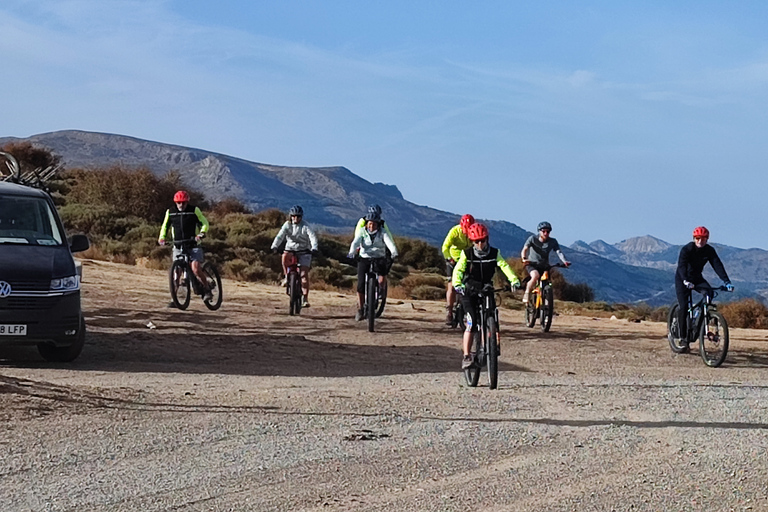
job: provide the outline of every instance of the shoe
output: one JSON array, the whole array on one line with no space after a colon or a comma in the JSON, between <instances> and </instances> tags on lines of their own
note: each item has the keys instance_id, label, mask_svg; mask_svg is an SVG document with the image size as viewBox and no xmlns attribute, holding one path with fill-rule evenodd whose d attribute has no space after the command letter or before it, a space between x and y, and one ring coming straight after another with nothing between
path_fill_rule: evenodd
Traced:
<instances>
[{"instance_id":1,"label":"shoe","mask_svg":"<svg viewBox=\"0 0 768 512\"><path fill-rule=\"evenodd\" d=\"M285 276L282 280L280 284L282 287L286 287L288 283L287 282L287 276Z\"/></svg>"},{"instance_id":2,"label":"shoe","mask_svg":"<svg viewBox=\"0 0 768 512\"><path fill-rule=\"evenodd\" d=\"M464 355L462 361L462 370L464 370L468 369L472 367L474 363L474 359L472 355Z\"/></svg>"},{"instance_id":3,"label":"shoe","mask_svg":"<svg viewBox=\"0 0 768 512\"><path fill-rule=\"evenodd\" d=\"M356 312L355 319L356 321L360 321L364 318L364 314L362 309L360 309Z\"/></svg>"},{"instance_id":4,"label":"shoe","mask_svg":"<svg viewBox=\"0 0 768 512\"><path fill-rule=\"evenodd\" d=\"M523 303L527 303L529 299L529 293L527 292L525 292L523 296L522 301Z\"/></svg>"},{"instance_id":5,"label":"shoe","mask_svg":"<svg viewBox=\"0 0 768 512\"><path fill-rule=\"evenodd\" d=\"M203 295L203 299L205 302L209 302L213 300L213 296L211 291L209 290Z\"/></svg>"},{"instance_id":6,"label":"shoe","mask_svg":"<svg viewBox=\"0 0 768 512\"><path fill-rule=\"evenodd\" d=\"M167 304L167 308L176 308L176 306L174 302L172 301Z\"/></svg>"},{"instance_id":7,"label":"shoe","mask_svg":"<svg viewBox=\"0 0 768 512\"><path fill-rule=\"evenodd\" d=\"M449 326L453 326L453 315L452 308L446 306L446 315L445 324Z\"/></svg>"},{"instance_id":8,"label":"shoe","mask_svg":"<svg viewBox=\"0 0 768 512\"><path fill-rule=\"evenodd\" d=\"M302 308L309 308L310 306L306 295L305 294L302 298Z\"/></svg>"}]
</instances>

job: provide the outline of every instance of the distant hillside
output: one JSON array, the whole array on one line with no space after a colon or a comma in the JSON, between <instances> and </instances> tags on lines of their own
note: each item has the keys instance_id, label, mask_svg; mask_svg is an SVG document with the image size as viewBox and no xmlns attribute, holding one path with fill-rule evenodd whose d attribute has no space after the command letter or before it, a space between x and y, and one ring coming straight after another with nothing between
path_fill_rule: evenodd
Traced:
<instances>
[{"instance_id":1,"label":"distant hillside","mask_svg":"<svg viewBox=\"0 0 768 512\"><path fill-rule=\"evenodd\" d=\"M232 197L240 200L255 211L276 208L286 211L294 204L301 204L307 213L307 220L322 229L337 233L351 233L353 226L369 205L375 203L382 205L384 217L395 234L422 239L439 247L447 231L458 222L460 215L412 203L404 198L396 186L366 181L344 167L290 167L258 163L203 150L155 142L119 135L70 130L35 135L25 139L10 137L0 138L0 146L9 142L28 141L58 154L67 168L99 168L120 165L131 168L145 167L158 175L177 170L187 185L204 192L212 201ZM625 302L643 300L656 305L670 302L674 297L670 270L676 262L676 247L651 237L639 237L645 240L629 239L615 246L599 240L590 244L579 241L567 252L574 265L563 273L571 283L586 282L594 289L598 300ZM526 239L531 233L510 222L499 220L483 220L488 224L493 242L506 257L517 257ZM765 251L751 252L729 248L722 254L745 271L733 273L735 279L768 267L768 258L762 258ZM763 283L762 288L768 289L768 283Z\"/></svg>"}]
</instances>

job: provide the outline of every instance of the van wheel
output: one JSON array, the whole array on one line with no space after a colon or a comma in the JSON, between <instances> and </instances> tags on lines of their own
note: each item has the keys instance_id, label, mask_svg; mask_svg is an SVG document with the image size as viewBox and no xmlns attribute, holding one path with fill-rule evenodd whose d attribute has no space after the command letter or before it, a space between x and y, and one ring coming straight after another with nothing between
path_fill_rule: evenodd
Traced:
<instances>
[{"instance_id":1,"label":"van wheel","mask_svg":"<svg viewBox=\"0 0 768 512\"><path fill-rule=\"evenodd\" d=\"M81 313L79 325L78 333L71 345L63 347L58 347L51 343L39 343L37 346L39 354L47 361L52 362L70 362L76 359L82 351L84 344L86 327L84 317Z\"/></svg>"}]
</instances>

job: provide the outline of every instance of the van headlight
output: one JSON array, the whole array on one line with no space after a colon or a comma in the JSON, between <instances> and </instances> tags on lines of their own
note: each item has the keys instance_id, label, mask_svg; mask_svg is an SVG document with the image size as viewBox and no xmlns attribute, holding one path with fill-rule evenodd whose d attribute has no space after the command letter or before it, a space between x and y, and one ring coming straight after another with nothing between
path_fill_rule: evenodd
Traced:
<instances>
[{"instance_id":1,"label":"van headlight","mask_svg":"<svg viewBox=\"0 0 768 512\"><path fill-rule=\"evenodd\" d=\"M78 275L74 275L58 279L51 279L50 291L74 291L80 289L80 280Z\"/></svg>"}]
</instances>

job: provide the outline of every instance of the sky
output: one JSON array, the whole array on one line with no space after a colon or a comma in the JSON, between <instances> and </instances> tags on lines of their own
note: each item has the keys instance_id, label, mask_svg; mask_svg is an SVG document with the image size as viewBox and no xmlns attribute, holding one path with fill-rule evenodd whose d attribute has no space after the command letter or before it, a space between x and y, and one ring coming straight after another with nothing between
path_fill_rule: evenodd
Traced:
<instances>
[{"instance_id":1,"label":"sky","mask_svg":"<svg viewBox=\"0 0 768 512\"><path fill-rule=\"evenodd\" d=\"M452 212L512 222L531 232L542 219L553 223L552 235L564 244L601 239L609 243L648 234L678 245L690 240L693 227L706 225L714 243L768 249L767 209L768 177L768 1L556 1L282 0L278 2L257 0L4 0L0 5L0 53L4 65L0 89L0 136L20 137L66 129L113 133L207 150L266 164L315 167L343 166L369 181L396 185L408 201Z\"/></svg>"}]
</instances>

